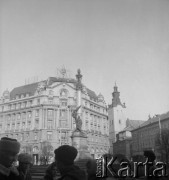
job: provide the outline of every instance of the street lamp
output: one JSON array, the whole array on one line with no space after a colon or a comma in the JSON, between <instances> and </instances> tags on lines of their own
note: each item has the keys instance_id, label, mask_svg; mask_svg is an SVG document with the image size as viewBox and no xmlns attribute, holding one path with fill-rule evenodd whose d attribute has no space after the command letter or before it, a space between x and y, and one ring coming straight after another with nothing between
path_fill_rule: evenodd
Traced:
<instances>
[{"instance_id":1,"label":"street lamp","mask_svg":"<svg viewBox=\"0 0 169 180\"><path fill-rule=\"evenodd\" d=\"M162 139L161 130L161 122L160 115L156 114L158 115L154 115L158 118L159 125L160 135L160 143L162 143Z\"/></svg>"}]
</instances>

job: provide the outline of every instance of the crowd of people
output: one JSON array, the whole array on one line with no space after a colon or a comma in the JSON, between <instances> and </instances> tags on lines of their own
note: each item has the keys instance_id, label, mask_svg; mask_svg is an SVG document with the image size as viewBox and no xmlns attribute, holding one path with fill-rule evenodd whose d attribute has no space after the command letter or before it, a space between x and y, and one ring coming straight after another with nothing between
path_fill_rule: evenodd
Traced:
<instances>
[{"instance_id":1,"label":"crowd of people","mask_svg":"<svg viewBox=\"0 0 169 180\"><path fill-rule=\"evenodd\" d=\"M144 163L147 161L148 164L151 164L151 166L147 166L147 171L150 176L145 175L145 170L142 165L137 172L137 177L132 177L134 176L128 177L127 175L124 179L125 174L123 174L123 177L115 177L119 168L120 167L125 169L125 167L121 166L122 162L127 164L127 163L131 165L131 170L133 174L133 165L132 161L130 161L124 156L116 156L117 162L115 167L113 168L115 175L109 172L105 177L98 177L96 176L98 169L97 160L93 159L89 159L86 164L86 171L82 170L76 165L75 165L74 161L78 153L77 149L75 147L67 145L63 145L54 150L55 157L55 161L51 164L48 167L42 180L99 180L97 179L113 180L118 179L116 180L127 179L125 180L132 179L143 179L147 180L151 179L155 179L164 180L169 178L167 177L157 177L153 176L153 172L156 166L154 166L156 157L153 151L145 151L143 156L140 156L132 160L135 162ZM0 180L32 180L30 169L32 165L32 156L26 153L22 153L18 154L20 150L20 143L16 139L12 139L7 137L3 137L0 141ZM108 163L112 158L113 156L109 154L104 155L108 159ZM17 160L19 165L13 165ZM59 171L59 176L57 175Z\"/></svg>"}]
</instances>

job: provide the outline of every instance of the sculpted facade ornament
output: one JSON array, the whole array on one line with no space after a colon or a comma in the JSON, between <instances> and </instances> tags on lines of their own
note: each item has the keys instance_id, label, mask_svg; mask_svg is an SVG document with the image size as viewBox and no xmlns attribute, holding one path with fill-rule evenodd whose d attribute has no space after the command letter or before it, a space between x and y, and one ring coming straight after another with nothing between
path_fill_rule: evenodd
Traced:
<instances>
[{"instance_id":1,"label":"sculpted facade ornament","mask_svg":"<svg viewBox=\"0 0 169 180\"><path fill-rule=\"evenodd\" d=\"M9 99L10 97L10 92L7 90L6 89L3 93L4 100L5 99Z\"/></svg>"},{"instance_id":2,"label":"sculpted facade ornament","mask_svg":"<svg viewBox=\"0 0 169 180\"><path fill-rule=\"evenodd\" d=\"M46 82L42 81L43 82L39 82L37 89L38 94L41 94L42 92L42 91L46 90L47 84L46 86Z\"/></svg>"},{"instance_id":3,"label":"sculpted facade ornament","mask_svg":"<svg viewBox=\"0 0 169 180\"><path fill-rule=\"evenodd\" d=\"M81 132L82 130L82 121L80 117L77 112L78 112L78 111L81 106L81 105L75 109L72 113L72 117L75 119L76 126L76 130Z\"/></svg>"}]
</instances>

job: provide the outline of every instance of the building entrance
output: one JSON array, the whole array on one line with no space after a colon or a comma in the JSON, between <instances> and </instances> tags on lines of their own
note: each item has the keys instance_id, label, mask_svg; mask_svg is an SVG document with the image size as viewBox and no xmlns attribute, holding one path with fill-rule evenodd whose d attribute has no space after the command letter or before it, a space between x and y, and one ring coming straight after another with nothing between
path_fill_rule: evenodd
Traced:
<instances>
[{"instance_id":1,"label":"building entrance","mask_svg":"<svg viewBox=\"0 0 169 180\"><path fill-rule=\"evenodd\" d=\"M38 154L33 154L33 163L34 165L38 165Z\"/></svg>"}]
</instances>

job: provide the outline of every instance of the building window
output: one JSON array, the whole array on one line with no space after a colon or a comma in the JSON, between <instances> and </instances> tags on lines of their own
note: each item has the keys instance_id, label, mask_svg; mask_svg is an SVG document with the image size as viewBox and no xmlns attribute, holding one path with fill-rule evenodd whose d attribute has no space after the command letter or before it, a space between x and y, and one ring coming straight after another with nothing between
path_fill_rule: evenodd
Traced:
<instances>
[{"instance_id":1,"label":"building window","mask_svg":"<svg viewBox=\"0 0 169 180\"><path fill-rule=\"evenodd\" d=\"M18 121L19 120L21 119L21 115L19 113L17 116Z\"/></svg>"},{"instance_id":2,"label":"building window","mask_svg":"<svg viewBox=\"0 0 169 180\"><path fill-rule=\"evenodd\" d=\"M60 118L66 119L67 117L67 113L66 109L61 109L60 112Z\"/></svg>"},{"instance_id":3,"label":"building window","mask_svg":"<svg viewBox=\"0 0 169 180\"><path fill-rule=\"evenodd\" d=\"M12 107L12 109L15 109L16 108L16 104L13 104Z\"/></svg>"},{"instance_id":4,"label":"building window","mask_svg":"<svg viewBox=\"0 0 169 180\"><path fill-rule=\"evenodd\" d=\"M86 129L88 129L88 121L86 121Z\"/></svg>"},{"instance_id":5,"label":"building window","mask_svg":"<svg viewBox=\"0 0 169 180\"><path fill-rule=\"evenodd\" d=\"M48 129L52 129L52 122L53 121L49 120L47 122L47 127Z\"/></svg>"},{"instance_id":6,"label":"building window","mask_svg":"<svg viewBox=\"0 0 169 180\"><path fill-rule=\"evenodd\" d=\"M119 118L119 124L121 124L121 120Z\"/></svg>"},{"instance_id":7,"label":"building window","mask_svg":"<svg viewBox=\"0 0 169 180\"><path fill-rule=\"evenodd\" d=\"M28 118L31 118L32 117L32 113L30 112L28 112Z\"/></svg>"},{"instance_id":8,"label":"building window","mask_svg":"<svg viewBox=\"0 0 169 180\"><path fill-rule=\"evenodd\" d=\"M12 116L8 115L8 121L10 121L11 117Z\"/></svg>"},{"instance_id":9,"label":"building window","mask_svg":"<svg viewBox=\"0 0 169 180\"><path fill-rule=\"evenodd\" d=\"M52 133L53 132L49 131L47 133L47 140L51 140L52 138Z\"/></svg>"},{"instance_id":10,"label":"building window","mask_svg":"<svg viewBox=\"0 0 169 180\"><path fill-rule=\"evenodd\" d=\"M67 105L67 101L66 100L62 100L60 104L61 104L62 107L66 107Z\"/></svg>"},{"instance_id":11,"label":"building window","mask_svg":"<svg viewBox=\"0 0 169 180\"><path fill-rule=\"evenodd\" d=\"M2 124L0 124L0 132L2 129Z\"/></svg>"},{"instance_id":12,"label":"building window","mask_svg":"<svg viewBox=\"0 0 169 180\"><path fill-rule=\"evenodd\" d=\"M19 102L17 105L17 109L20 109L21 105Z\"/></svg>"},{"instance_id":13,"label":"building window","mask_svg":"<svg viewBox=\"0 0 169 180\"><path fill-rule=\"evenodd\" d=\"M28 129L32 128L31 127L31 121L28 121L27 126Z\"/></svg>"},{"instance_id":14,"label":"building window","mask_svg":"<svg viewBox=\"0 0 169 180\"><path fill-rule=\"evenodd\" d=\"M39 120L36 119L35 122L35 128L38 128L39 126Z\"/></svg>"},{"instance_id":15,"label":"building window","mask_svg":"<svg viewBox=\"0 0 169 180\"><path fill-rule=\"evenodd\" d=\"M23 102L22 104L22 108L25 108L26 106L26 102Z\"/></svg>"},{"instance_id":16,"label":"building window","mask_svg":"<svg viewBox=\"0 0 169 180\"><path fill-rule=\"evenodd\" d=\"M17 135L16 133L15 138L18 139L18 134Z\"/></svg>"},{"instance_id":17,"label":"building window","mask_svg":"<svg viewBox=\"0 0 169 180\"><path fill-rule=\"evenodd\" d=\"M15 124L13 122L12 126L12 130L16 129L15 128Z\"/></svg>"},{"instance_id":18,"label":"building window","mask_svg":"<svg viewBox=\"0 0 169 180\"><path fill-rule=\"evenodd\" d=\"M47 113L48 119L53 119L53 110L48 110L48 115Z\"/></svg>"},{"instance_id":19,"label":"building window","mask_svg":"<svg viewBox=\"0 0 169 180\"><path fill-rule=\"evenodd\" d=\"M38 139L37 134L37 132L35 132L34 135L34 140L37 140Z\"/></svg>"},{"instance_id":20,"label":"building window","mask_svg":"<svg viewBox=\"0 0 169 180\"><path fill-rule=\"evenodd\" d=\"M86 112L86 119L88 119L88 112Z\"/></svg>"},{"instance_id":21,"label":"building window","mask_svg":"<svg viewBox=\"0 0 169 180\"><path fill-rule=\"evenodd\" d=\"M26 140L29 140L29 133L27 133L26 136Z\"/></svg>"},{"instance_id":22,"label":"building window","mask_svg":"<svg viewBox=\"0 0 169 180\"><path fill-rule=\"evenodd\" d=\"M24 134L21 134L21 141L25 140L24 139Z\"/></svg>"},{"instance_id":23,"label":"building window","mask_svg":"<svg viewBox=\"0 0 169 180\"><path fill-rule=\"evenodd\" d=\"M25 129L25 122L23 122L22 125L22 129Z\"/></svg>"},{"instance_id":24,"label":"building window","mask_svg":"<svg viewBox=\"0 0 169 180\"><path fill-rule=\"evenodd\" d=\"M20 123L17 123L17 129L20 129Z\"/></svg>"},{"instance_id":25,"label":"building window","mask_svg":"<svg viewBox=\"0 0 169 180\"><path fill-rule=\"evenodd\" d=\"M60 142L61 140L61 145L67 144L68 142L67 137L67 133L65 132L61 132L61 136L59 137L61 137Z\"/></svg>"},{"instance_id":26,"label":"building window","mask_svg":"<svg viewBox=\"0 0 169 180\"><path fill-rule=\"evenodd\" d=\"M23 113L22 115L22 119L25 120L26 118L26 113Z\"/></svg>"},{"instance_id":27,"label":"building window","mask_svg":"<svg viewBox=\"0 0 169 180\"><path fill-rule=\"evenodd\" d=\"M39 150L37 146L33 147L33 153L38 153Z\"/></svg>"},{"instance_id":28,"label":"building window","mask_svg":"<svg viewBox=\"0 0 169 180\"><path fill-rule=\"evenodd\" d=\"M37 109L35 113L35 116L38 117L39 117L39 109Z\"/></svg>"},{"instance_id":29,"label":"building window","mask_svg":"<svg viewBox=\"0 0 169 180\"><path fill-rule=\"evenodd\" d=\"M60 127L65 128L67 127L67 121L63 120L60 120Z\"/></svg>"},{"instance_id":30,"label":"building window","mask_svg":"<svg viewBox=\"0 0 169 180\"><path fill-rule=\"evenodd\" d=\"M8 110L11 110L11 105L8 105Z\"/></svg>"}]
</instances>

